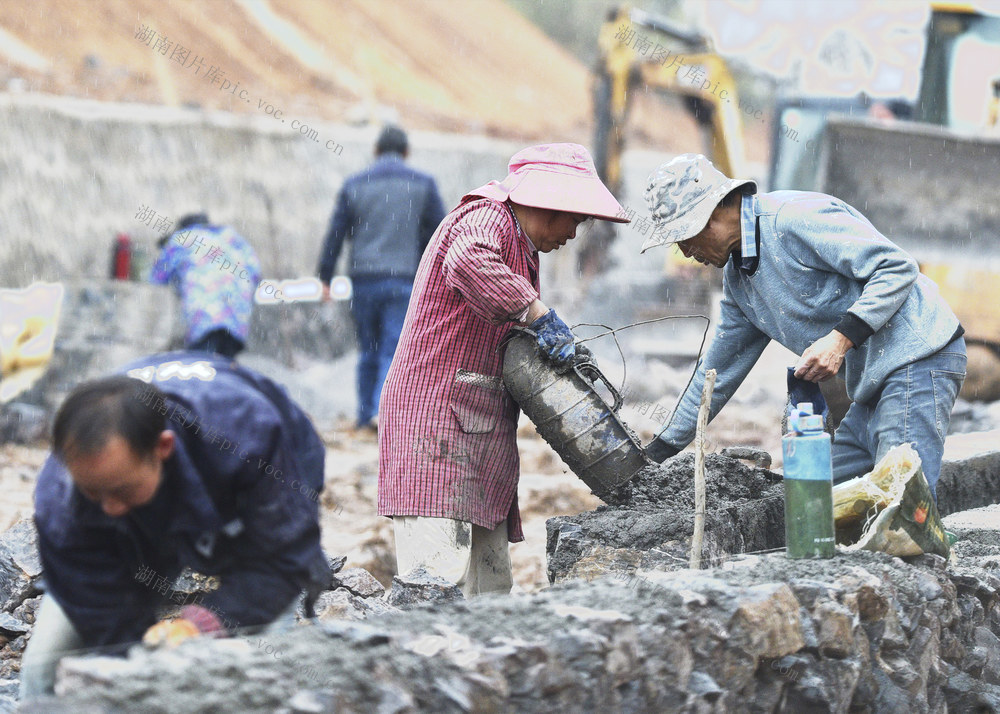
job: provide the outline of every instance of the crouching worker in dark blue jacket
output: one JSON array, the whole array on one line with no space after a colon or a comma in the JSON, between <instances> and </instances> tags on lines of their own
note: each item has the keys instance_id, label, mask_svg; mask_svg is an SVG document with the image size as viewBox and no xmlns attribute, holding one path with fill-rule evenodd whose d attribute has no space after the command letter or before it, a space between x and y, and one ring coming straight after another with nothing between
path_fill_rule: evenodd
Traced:
<instances>
[{"instance_id":1,"label":"crouching worker in dark blue jacket","mask_svg":"<svg viewBox=\"0 0 1000 714\"><path fill-rule=\"evenodd\" d=\"M35 496L38 541L47 588L21 668L23 700L51 692L58 660L69 651L101 646L104 653L144 638L174 640L200 633L220 634L292 622L299 594L305 589L308 603L330 582L330 570L320 546L317 497L323 486L325 449L306 415L271 380L221 358L189 352L146 358L119 375L82 384L62 404L53 427L53 453L39 475ZM218 577L220 587L194 600L171 587L183 567ZM178 620L157 624L158 616L169 606L184 606Z\"/></svg>"}]
</instances>

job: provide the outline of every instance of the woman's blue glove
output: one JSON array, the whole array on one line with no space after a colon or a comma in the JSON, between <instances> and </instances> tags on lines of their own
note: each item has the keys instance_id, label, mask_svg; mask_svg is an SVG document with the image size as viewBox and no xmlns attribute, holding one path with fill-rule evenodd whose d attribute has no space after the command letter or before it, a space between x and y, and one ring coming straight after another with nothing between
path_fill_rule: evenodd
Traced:
<instances>
[{"instance_id":1,"label":"woman's blue glove","mask_svg":"<svg viewBox=\"0 0 1000 714\"><path fill-rule=\"evenodd\" d=\"M535 333L538 346L543 355L557 366L562 367L571 363L575 354L574 336L569 328L556 314L551 308L547 313L530 324L529 328Z\"/></svg>"}]
</instances>

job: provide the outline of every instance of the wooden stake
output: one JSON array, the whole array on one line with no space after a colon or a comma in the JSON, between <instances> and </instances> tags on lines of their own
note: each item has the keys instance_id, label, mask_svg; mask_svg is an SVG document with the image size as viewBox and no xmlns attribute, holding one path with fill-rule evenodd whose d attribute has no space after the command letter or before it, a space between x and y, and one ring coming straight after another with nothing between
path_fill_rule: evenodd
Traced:
<instances>
[{"instance_id":1,"label":"wooden stake","mask_svg":"<svg viewBox=\"0 0 1000 714\"><path fill-rule=\"evenodd\" d=\"M695 442L695 500L694 531L692 539L690 562L690 568L698 570L701 566L701 554L703 545L704 523L706 504L706 494L704 460L705 456L704 447L704 431L707 424L717 373L715 369L708 369L705 375L705 380L697 420Z\"/></svg>"}]
</instances>

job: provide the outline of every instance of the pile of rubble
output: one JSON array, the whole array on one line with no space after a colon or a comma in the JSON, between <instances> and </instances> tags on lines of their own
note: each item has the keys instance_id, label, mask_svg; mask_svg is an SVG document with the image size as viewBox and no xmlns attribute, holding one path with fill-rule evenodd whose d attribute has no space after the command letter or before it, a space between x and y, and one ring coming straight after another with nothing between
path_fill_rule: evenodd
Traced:
<instances>
[{"instance_id":1,"label":"pile of rubble","mask_svg":"<svg viewBox=\"0 0 1000 714\"><path fill-rule=\"evenodd\" d=\"M950 568L938 556L922 556L910 564L884 554L860 553L827 561L789 561L782 555L750 556L713 571L643 572L626 582L612 579L561 584L527 597L483 597L467 602L428 581L422 587L443 600L359 622L312 623L284 635L186 643L171 651L134 650L127 660L79 659L63 661L57 705L82 712L128 710L173 712L236 710L298 712L349 711L746 711L967 711L1000 708L1000 541L965 532L976 553Z\"/></svg>"},{"instance_id":2,"label":"pile of rubble","mask_svg":"<svg viewBox=\"0 0 1000 714\"><path fill-rule=\"evenodd\" d=\"M41 600L38 582L42 569L37 549L37 537L33 523L29 520L21 520L0 536L0 712L11 711L15 705L19 684L20 661L33 625L35 612Z\"/></svg>"},{"instance_id":3,"label":"pile of rubble","mask_svg":"<svg viewBox=\"0 0 1000 714\"><path fill-rule=\"evenodd\" d=\"M37 547L37 535L33 522L25 518L0 535L0 713L15 710L20 682L21 657L30 638L36 611L41 600L41 584L42 568ZM461 589L420 571L394 578L392 588L388 593L375 577L362 568L344 568L346 558L331 559L332 577L329 590L321 593L315 605L316 624L363 620L374 615L397 613L415 603L463 600ZM111 658L80 658L68 663L60 689L73 691L76 674L82 670L84 681L90 678L93 667L100 671L119 671L123 660ZM189 595L218 587L218 580L185 570L173 585L172 591ZM262 651L272 655L279 651L269 642L263 642ZM176 614L177 606L170 606L161 613L164 617ZM309 625L300 607L299 621ZM62 704L49 703L57 710L62 710ZM236 641L251 642L251 638L244 637Z\"/></svg>"},{"instance_id":4,"label":"pile of rubble","mask_svg":"<svg viewBox=\"0 0 1000 714\"><path fill-rule=\"evenodd\" d=\"M727 555L742 550L765 550L781 539L781 487L772 473L718 455L707 460L709 518L705 537L718 567L699 571L680 569L691 524L690 458L651 468L599 510L550 523L552 588L534 594L464 600L457 587L421 572L395 579L387 592L370 573L336 559L330 589L319 597L316 620L303 620L290 632L187 642L172 651L134 647L126 658L84 657L63 659L54 697L31 711L275 711L284 712L365 711L410 712L598 710L635 711L975 711L1000 709L1000 538L996 511L947 523L959 536L950 562L932 554L905 560L880 553L859 552L824 560L788 560L783 553ZM3 601L12 618L27 624L31 588L39 569L27 564L1 584L13 583L21 594Z\"/></svg>"},{"instance_id":5,"label":"pile of rubble","mask_svg":"<svg viewBox=\"0 0 1000 714\"><path fill-rule=\"evenodd\" d=\"M586 513L549 519L547 526L548 575L551 582L572 578L590 579L605 573L624 573L642 569L672 570L687 567L694 519L693 454L684 454L659 465L650 465L605 500L609 504ZM738 460L719 455L707 455L705 463L706 491L706 510L703 562L718 563L732 554L764 551L782 547L784 543L783 488L780 475L759 467L751 467Z\"/></svg>"},{"instance_id":6,"label":"pile of rubble","mask_svg":"<svg viewBox=\"0 0 1000 714\"><path fill-rule=\"evenodd\" d=\"M547 553L549 582L578 578L591 579L606 573L630 573L641 569L674 570L688 567L694 516L694 455L687 452L660 465L647 466L619 490L603 499L609 504L588 512L547 520ZM734 554L763 552L784 547L784 493L781 475L721 454L707 454L705 461L706 497L705 535L701 562L718 565ZM943 516L1000 502L1000 454L995 452L944 463L937 490L939 511ZM746 456L753 456L756 450L746 450Z\"/></svg>"}]
</instances>

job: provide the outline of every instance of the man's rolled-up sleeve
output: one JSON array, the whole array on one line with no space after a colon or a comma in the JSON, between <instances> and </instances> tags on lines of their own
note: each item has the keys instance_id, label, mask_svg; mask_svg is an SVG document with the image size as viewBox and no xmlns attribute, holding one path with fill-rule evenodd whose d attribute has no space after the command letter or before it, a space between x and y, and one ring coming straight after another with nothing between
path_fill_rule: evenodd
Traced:
<instances>
[{"instance_id":1,"label":"man's rolled-up sleeve","mask_svg":"<svg viewBox=\"0 0 1000 714\"><path fill-rule=\"evenodd\" d=\"M528 278L517 274L504 262L502 241L518 239L510 226L510 220L500 205L490 205L470 212L452 227L454 233L452 241L444 257L442 270L447 286L458 291L475 314L488 322L500 324L517 319L539 295Z\"/></svg>"}]
</instances>

